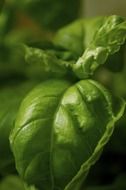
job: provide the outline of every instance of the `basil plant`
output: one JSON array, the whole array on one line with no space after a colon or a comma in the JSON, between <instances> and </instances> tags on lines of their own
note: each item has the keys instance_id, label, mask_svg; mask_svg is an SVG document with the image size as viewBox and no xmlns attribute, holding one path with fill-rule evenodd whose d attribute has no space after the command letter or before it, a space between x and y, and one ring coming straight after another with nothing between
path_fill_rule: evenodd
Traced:
<instances>
[{"instance_id":1,"label":"basil plant","mask_svg":"<svg viewBox=\"0 0 126 190\"><path fill-rule=\"evenodd\" d=\"M112 56L116 55L120 49L121 45L125 44L126 34L126 22L124 19L114 15L115 16L93 18L95 19L79 20L59 30L52 41L46 45L37 43L30 45L23 45L24 54L25 60L30 64L40 68L39 71L48 75L48 79L37 86L25 97L20 107L16 120L15 125L10 136L10 143L14 156L17 170L22 179L29 185L34 185L37 189L44 190L81 190L85 179L91 167L98 159L103 149L113 132L115 124L123 115L125 108L125 102L122 98L113 96L101 83L93 79L94 72L105 63Z\"/></svg>"}]
</instances>

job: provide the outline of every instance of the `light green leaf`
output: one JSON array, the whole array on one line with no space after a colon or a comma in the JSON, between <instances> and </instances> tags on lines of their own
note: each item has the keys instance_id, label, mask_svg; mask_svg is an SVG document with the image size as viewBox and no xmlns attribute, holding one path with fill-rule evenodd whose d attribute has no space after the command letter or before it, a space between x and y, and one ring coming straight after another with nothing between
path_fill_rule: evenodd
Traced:
<instances>
[{"instance_id":1,"label":"light green leaf","mask_svg":"<svg viewBox=\"0 0 126 190\"><path fill-rule=\"evenodd\" d=\"M17 176L9 175L11 176L9 176L2 180L2 182L0 184L0 190L25 190L24 185L22 180Z\"/></svg>"},{"instance_id":2,"label":"light green leaf","mask_svg":"<svg viewBox=\"0 0 126 190\"><path fill-rule=\"evenodd\" d=\"M125 42L126 36L126 21L118 16L110 16L108 17L100 17L93 19L79 20L65 27L58 31L53 40L51 47L45 49L40 47L37 48L24 45L23 48L25 53L25 58L26 62L30 63L31 67L34 66L40 68L38 69L43 76L45 73L50 76L54 76L61 77L65 75L69 75L70 74L78 77L83 79L91 77L96 69L102 65L107 62L107 65L112 64L110 58L114 53L113 60L118 58L118 62L122 61L122 63L116 63L116 65L120 64L123 65L123 60L122 55L124 51L117 53L119 50L121 45ZM118 66L118 72L119 68L123 68ZM116 67L114 65L110 67Z\"/></svg>"},{"instance_id":3,"label":"light green leaf","mask_svg":"<svg viewBox=\"0 0 126 190\"><path fill-rule=\"evenodd\" d=\"M101 27L97 30L89 46L84 52L84 54L80 57L75 65L73 65L73 70L78 77L81 78L87 78L91 76L98 67L105 63L109 56L119 51L121 45L125 42L126 36L126 21L121 18L117 16L109 16L111 17L106 17L105 21Z\"/></svg>"},{"instance_id":4,"label":"light green leaf","mask_svg":"<svg viewBox=\"0 0 126 190\"><path fill-rule=\"evenodd\" d=\"M121 45L125 42L126 36L126 21L122 18L118 16L112 15L114 16L104 17L99 17L88 19L79 20L59 30L55 36L53 41L55 45L58 45L72 52L70 53L76 55L76 60L75 58L76 64L72 65L73 72L77 75L78 78L89 78L99 66L103 65L107 61L107 65L111 64L111 69L113 66L113 72L115 67L120 64L121 65L123 65L122 55L123 51L122 53L117 53L119 50ZM119 63L113 62L115 63L111 63L111 57L112 55L112 60L114 60L118 58ZM118 72L121 67L118 66Z\"/></svg>"},{"instance_id":5,"label":"light green leaf","mask_svg":"<svg viewBox=\"0 0 126 190\"><path fill-rule=\"evenodd\" d=\"M30 186L32 187L27 186L27 184L23 182L23 180L18 176L14 175L10 175L6 177L0 182L0 190L37 190L34 186Z\"/></svg>"},{"instance_id":6,"label":"light green leaf","mask_svg":"<svg viewBox=\"0 0 126 190\"><path fill-rule=\"evenodd\" d=\"M59 30L58 31L54 37L53 42L54 44L64 48L69 51L76 55L77 58L80 57L87 47L88 47L94 36L94 35L96 32L101 26L104 22L105 21L105 17L95 17L97 18L85 19L81 19L74 22L64 27Z\"/></svg>"},{"instance_id":7,"label":"light green leaf","mask_svg":"<svg viewBox=\"0 0 126 190\"><path fill-rule=\"evenodd\" d=\"M27 63L31 64L31 66L34 65L36 67L40 66L39 67L40 70L43 74L43 72L49 74L53 76L61 77L65 75L69 70L70 64L71 66L71 60L70 62L66 61L59 57L61 56L56 54L58 54L58 51L54 51L52 48L52 50L48 49L46 50L38 48L31 47L24 45L22 46L25 53L25 59Z\"/></svg>"},{"instance_id":8,"label":"light green leaf","mask_svg":"<svg viewBox=\"0 0 126 190\"><path fill-rule=\"evenodd\" d=\"M15 126L10 137L11 146L14 154L17 169L22 178L29 184L34 185L39 189L48 190L58 189L63 190L80 190L82 184L91 166L98 160L103 148L108 141L113 131L115 122L122 116L125 108L125 102L121 99L112 97L104 87L98 83L92 80L82 80L71 86L71 85L68 81L60 80L49 80L44 82L34 89L24 100L18 114Z\"/></svg>"}]
</instances>

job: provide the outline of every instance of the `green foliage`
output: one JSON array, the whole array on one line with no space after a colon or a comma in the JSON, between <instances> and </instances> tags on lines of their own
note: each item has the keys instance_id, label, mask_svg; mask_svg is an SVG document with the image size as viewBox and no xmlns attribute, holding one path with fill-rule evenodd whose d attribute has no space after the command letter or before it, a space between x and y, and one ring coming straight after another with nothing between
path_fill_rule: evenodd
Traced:
<instances>
[{"instance_id":1,"label":"green foliage","mask_svg":"<svg viewBox=\"0 0 126 190\"><path fill-rule=\"evenodd\" d=\"M25 58L26 62L30 64L30 65L34 65L34 67L36 67L38 66L40 70L39 70L42 76L42 73L47 73L47 76L50 72L52 76L62 77L63 76L67 73L68 67L70 66L71 62L66 61L61 58L60 57L58 52L60 52L60 50L56 50L50 49L45 50L37 48L30 47L26 46L24 46Z\"/></svg>"},{"instance_id":2,"label":"green foliage","mask_svg":"<svg viewBox=\"0 0 126 190\"><path fill-rule=\"evenodd\" d=\"M0 36L1 47L0 56L0 73L5 83L7 82L6 78L10 75L14 77L15 73L21 74L21 80L29 75L29 71L32 73L30 77L42 79L41 84L36 87L22 100L25 95L34 85L20 85L14 88L1 88L0 100L1 98L0 108L0 172L2 176L9 172L9 165L15 165L20 176L25 182L21 188L28 190L33 190L36 188L44 190L80 190L91 167L97 161L101 154L104 147L109 140L113 132L115 123L123 116L126 104L124 100L114 96L99 82L90 78L95 71L105 63L110 70L119 71L122 66L114 69L113 63L118 57L117 65L124 62L123 57L125 53L126 25L126 21L118 16L100 17L92 19L79 20L59 30L55 35L53 39L46 43L42 42L28 42L33 36L28 37L26 33L21 31L15 36L14 28L15 22L11 22L16 14L15 9L19 7L37 20L49 28L57 17L61 19L58 10L68 18L67 13L60 10L59 3L62 10L69 11L69 3L55 1L58 7L55 11L54 9L50 18L44 17L40 19L40 15L44 14L43 7L50 2L38 1L16 1L14 0L10 2L16 6L6 14L6 9L1 18L0 23L1 27ZM26 42L21 47L24 57L18 56L15 50L15 46L19 42ZM2 183L2 188L7 190L9 181L14 181L13 175L12 178L6 179ZM20 183L17 178L15 185L16 188L20 189ZM118 87L116 82L113 86L114 92L118 91ZM54 2L53 1L48 10L53 9ZM55 30L58 26L58 19L56 25L53 25ZM109 187L95 187L104 189ZM13 154L11 153L10 144ZM66 18L65 22L69 22ZM16 46L19 51L19 46ZM26 66L25 62L29 63ZM115 186L110 187L115 188Z\"/></svg>"},{"instance_id":3,"label":"green foliage","mask_svg":"<svg viewBox=\"0 0 126 190\"><path fill-rule=\"evenodd\" d=\"M13 85L11 88L7 87L1 88L0 93L0 100L1 98L0 105L0 146L0 174L5 175L9 174L7 173L15 172L15 168L14 159L12 153L10 149L9 138L10 132L12 129L13 128L16 117L17 112L19 108L19 106L26 93L34 86L34 82L29 83L21 84L18 87Z\"/></svg>"},{"instance_id":4,"label":"green foliage","mask_svg":"<svg viewBox=\"0 0 126 190\"><path fill-rule=\"evenodd\" d=\"M54 43L62 46L70 50L78 55L80 55L78 60L77 60L76 64L73 65L72 68L77 77L82 78L89 78L94 72L98 67L105 63L108 57L113 54L119 51L120 46L125 42L126 36L126 21L123 19L117 16L112 16L108 17L103 17L91 20L83 21L81 20L63 29L64 30L61 29L54 39ZM89 33L91 29L93 32ZM83 55L81 55L83 51L84 51ZM118 56L121 57L123 56Z\"/></svg>"},{"instance_id":5,"label":"green foliage","mask_svg":"<svg viewBox=\"0 0 126 190\"><path fill-rule=\"evenodd\" d=\"M32 17L37 23L42 25L44 27L55 30L60 27L68 23L77 18L79 14L80 4L81 1L79 0L68 0L70 1L64 0L65 1L59 0L52 0L54 1L48 0L39 0L35 1L33 0L25 1L27 0L18 1L14 0L12 1L16 7L22 10ZM72 9L71 7L72 4Z\"/></svg>"},{"instance_id":6,"label":"green foliage","mask_svg":"<svg viewBox=\"0 0 126 190\"><path fill-rule=\"evenodd\" d=\"M36 187L30 186L32 187L28 187L21 179L20 177L19 179L19 176L14 175L10 175L6 177L5 177L0 184L0 190L38 190L36 189L34 188Z\"/></svg>"},{"instance_id":7,"label":"green foliage","mask_svg":"<svg viewBox=\"0 0 126 190\"><path fill-rule=\"evenodd\" d=\"M107 142L113 131L114 123L122 116L125 106L124 101L116 99L114 100L104 87L98 83L91 80L84 80L70 86L69 82L56 80L50 80L40 85L31 92L24 100L21 106L17 119L16 124L11 136L11 145L15 158L17 170L24 179L30 184L35 184L40 189L47 189L58 188L68 190L78 189L92 164L94 164L98 158L104 146ZM115 109L115 101L117 106ZM98 107L100 103L100 110Z\"/></svg>"},{"instance_id":8,"label":"green foliage","mask_svg":"<svg viewBox=\"0 0 126 190\"><path fill-rule=\"evenodd\" d=\"M0 184L0 189L3 190L25 190L22 180L17 176L9 176L5 178Z\"/></svg>"}]
</instances>

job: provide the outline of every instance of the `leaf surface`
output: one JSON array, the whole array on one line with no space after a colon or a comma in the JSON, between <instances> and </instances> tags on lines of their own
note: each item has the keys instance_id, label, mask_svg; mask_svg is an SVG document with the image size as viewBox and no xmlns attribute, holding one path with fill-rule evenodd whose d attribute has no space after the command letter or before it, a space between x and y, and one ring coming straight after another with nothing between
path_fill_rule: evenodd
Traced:
<instances>
[{"instance_id":1,"label":"leaf surface","mask_svg":"<svg viewBox=\"0 0 126 190\"><path fill-rule=\"evenodd\" d=\"M44 82L37 87L24 99L19 112L15 126L10 137L11 146L15 157L16 165L18 171L22 178L27 181L30 185L35 184L36 187L45 190L64 190L75 190L80 189L81 185L87 174L91 166L97 161L104 146L109 139L113 131L115 122L121 117L124 111L125 105L123 100L113 98L103 86L92 80L82 80L73 85L71 85L68 81L60 80L49 80ZM115 106L115 101L116 103L116 109Z\"/></svg>"},{"instance_id":2,"label":"leaf surface","mask_svg":"<svg viewBox=\"0 0 126 190\"><path fill-rule=\"evenodd\" d=\"M72 24L65 27L58 32L54 39L54 43L59 45L71 51L78 56L78 59L75 64L72 65L72 69L73 71L77 76L77 77L82 79L89 78L91 77L96 69L105 63L109 58L109 61L108 66L111 61L110 57L114 54L115 54L115 59L118 58L118 61L122 61L122 55L121 53L117 55L116 54L119 50L121 45L125 43L126 37L126 21L122 18L118 16L114 15L113 16L105 17L100 17L93 19L81 20L77 21ZM117 63L117 65L120 64L124 64L122 63ZM114 63L113 62L113 67L115 67Z\"/></svg>"}]
</instances>

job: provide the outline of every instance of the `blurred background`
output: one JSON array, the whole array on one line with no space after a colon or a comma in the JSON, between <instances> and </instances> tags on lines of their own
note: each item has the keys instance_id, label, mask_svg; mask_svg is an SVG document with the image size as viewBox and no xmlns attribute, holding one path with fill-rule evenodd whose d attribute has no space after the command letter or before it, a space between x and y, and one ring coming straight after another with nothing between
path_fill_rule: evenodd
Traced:
<instances>
[{"instance_id":1,"label":"blurred background","mask_svg":"<svg viewBox=\"0 0 126 190\"><path fill-rule=\"evenodd\" d=\"M0 120L1 118L0 127L0 190L23 190L22 181L17 177L13 157L10 150L8 137L16 116L17 111L21 101L27 92L35 86L39 82L48 78L48 75L41 74L36 66L30 66L26 64L19 47L17 44L24 43L44 42L52 39L58 29L77 19L116 14L126 17L126 0L121 0L117 1L113 0L108 0L104 1L98 0L94 1L90 0L19 0L21 1L14 0L0 0L0 61ZM84 185L87 190L126 190L126 113L124 117L118 122L113 135L110 141L107 145L99 161L92 168ZM125 45L120 52L121 57L121 63L119 60L119 69L114 74L112 71L111 66L105 67L101 69L96 73L95 78L101 82L110 89L111 92L126 99L126 87L125 83L126 79L126 50ZM11 108L12 112L8 112Z\"/></svg>"},{"instance_id":2,"label":"blurred background","mask_svg":"<svg viewBox=\"0 0 126 190\"><path fill-rule=\"evenodd\" d=\"M101 16L110 15L114 14L119 15L123 17L126 17L126 1L124 0L114 1L116 0L105 0L107 1L103 0L104 1L98 0L93 1L91 0L85 0L84 5L84 16L89 17L101 15Z\"/></svg>"}]
</instances>

